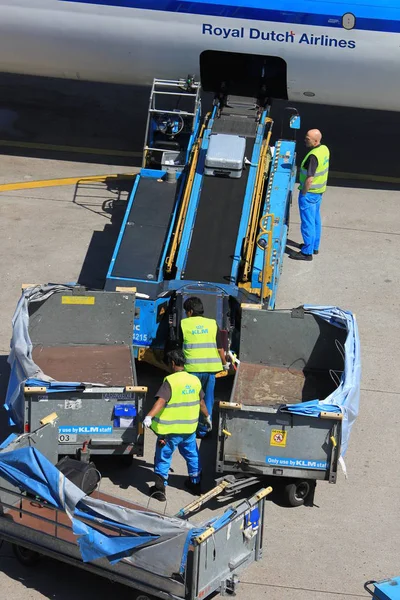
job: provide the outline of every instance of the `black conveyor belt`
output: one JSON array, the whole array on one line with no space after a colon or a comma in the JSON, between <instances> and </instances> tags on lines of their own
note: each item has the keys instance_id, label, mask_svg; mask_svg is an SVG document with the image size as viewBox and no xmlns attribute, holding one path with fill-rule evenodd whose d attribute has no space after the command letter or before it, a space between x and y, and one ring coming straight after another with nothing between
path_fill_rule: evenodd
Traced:
<instances>
[{"instance_id":1,"label":"black conveyor belt","mask_svg":"<svg viewBox=\"0 0 400 600\"><path fill-rule=\"evenodd\" d=\"M236 244L248 177L249 169L245 168L240 179L204 176L202 189L184 275L185 280L196 280L220 283L229 283L232 266L232 261ZM245 156L251 160L255 139L251 137L246 139L246 147Z\"/></svg>"},{"instance_id":2,"label":"black conveyor belt","mask_svg":"<svg viewBox=\"0 0 400 600\"><path fill-rule=\"evenodd\" d=\"M160 182L153 178L146 178L142 177L139 183L124 232L112 273L113 277L120 277L136 279L155 279L166 241L167 234L175 202L177 184Z\"/></svg>"}]
</instances>

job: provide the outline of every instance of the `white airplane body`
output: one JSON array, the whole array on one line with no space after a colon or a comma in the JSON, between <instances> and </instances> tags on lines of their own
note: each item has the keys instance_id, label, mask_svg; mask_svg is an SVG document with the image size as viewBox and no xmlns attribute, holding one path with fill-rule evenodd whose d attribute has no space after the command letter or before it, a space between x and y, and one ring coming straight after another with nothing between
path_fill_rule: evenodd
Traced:
<instances>
[{"instance_id":1,"label":"white airplane body","mask_svg":"<svg viewBox=\"0 0 400 600\"><path fill-rule=\"evenodd\" d=\"M286 63L285 85L288 100L398 111L400 107L400 0L384 0L379 6L376 0L362 0L327 2L323 0L269 0L180 1L146 0L0 0L0 71L15 73L124 84L151 84L154 77L177 78L190 74L199 75L199 56L207 51L278 57Z\"/></svg>"}]
</instances>

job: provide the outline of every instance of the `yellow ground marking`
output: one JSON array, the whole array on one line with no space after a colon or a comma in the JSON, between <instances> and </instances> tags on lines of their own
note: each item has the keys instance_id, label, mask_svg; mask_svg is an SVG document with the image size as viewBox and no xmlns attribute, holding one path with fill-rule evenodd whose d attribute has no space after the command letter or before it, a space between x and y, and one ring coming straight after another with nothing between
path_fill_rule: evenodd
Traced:
<instances>
[{"instance_id":1,"label":"yellow ground marking","mask_svg":"<svg viewBox=\"0 0 400 600\"><path fill-rule=\"evenodd\" d=\"M107 179L114 179L118 180L125 179L133 179L134 174L111 174L107 175L102 175L88 176L74 177L55 179L32 181L19 182L0 184L0 192L13 191L27 189L75 185L79 183L101 182Z\"/></svg>"}]
</instances>

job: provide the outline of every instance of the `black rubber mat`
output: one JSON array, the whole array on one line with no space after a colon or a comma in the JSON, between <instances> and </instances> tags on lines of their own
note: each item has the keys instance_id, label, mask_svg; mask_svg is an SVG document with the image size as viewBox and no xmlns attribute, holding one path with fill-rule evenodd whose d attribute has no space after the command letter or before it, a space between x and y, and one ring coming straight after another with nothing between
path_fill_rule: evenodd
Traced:
<instances>
[{"instance_id":1,"label":"black rubber mat","mask_svg":"<svg viewBox=\"0 0 400 600\"><path fill-rule=\"evenodd\" d=\"M115 277L152 280L156 278L162 253L166 242L166 238L175 202L177 187L175 183L160 182L152 178L141 178L130 212L112 274Z\"/></svg>"},{"instance_id":2,"label":"black rubber mat","mask_svg":"<svg viewBox=\"0 0 400 600\"><path fill-rule=\"evenodd\" d=\"M184 275L185 280L196 280L219 283L229 283L233 259L242 211L248 177L249 169L245 168L240 179L222 178L210 176L204 176L202 190ZM247 138L246 143L246 149L245 156L251 160L254 143L254 138Z\"/></svg>"},{"instance_id":3,"label":"black rubber mat","mask_svg":"<svg viewBox=\"0 0 400 600\"><path fill-rule=\"evenodd\" d=\"M248 137L255 137L258 124L255 120L254 115L254 111L252 111L252 118L244 116L235 116L233 119L231 116L222 114L220 118L215 120L212 130L212 133L219 133L237 135Z\"/></svg>"}]
</instances>

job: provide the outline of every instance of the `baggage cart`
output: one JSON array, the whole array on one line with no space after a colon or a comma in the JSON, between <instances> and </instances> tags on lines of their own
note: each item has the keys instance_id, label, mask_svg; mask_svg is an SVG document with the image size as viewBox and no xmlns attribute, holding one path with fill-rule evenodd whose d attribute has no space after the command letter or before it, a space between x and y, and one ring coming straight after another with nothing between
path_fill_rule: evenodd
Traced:
<instances>
[{"instance_id":1,"label":"baggage cart","mask_svg":"<svg viewBox=\"0 0 400 600\"><path fill-rule=\"evenodd\" d=\"M274 489L281 483L287 504L298 506L306 502L312 504L316 481L336 482L339 457L341 453L343 418L347 416L347 408L335 403L335 395L341 394L340 398L350 398L352 393L358 394L359 378L351 385L352 372L345 372L345 343L357 342L357 331L350 333L329 317L330 322L317 314L302 309L266 311L243 308L241 326L240 360L229 402L220 402L218 441L216 468L218 473L235 475L232 486L239 488L258 481L261 476L274 477ZM348 439L349 426L346 418L346 435Z\"/></svg>"},{"instance_id":2,"label":"baggage cart","mask_svg":"<svg viewBox=\"0 0 400 600\"><path fill-rule=\"evenodd\" d=\"M272 488L261 490L250 498L226 509L218 516L201 524L193 524L186 518L202 504L202 498L182 509L178 515L170 517L97 490L88 497L67 479L36 449L37 439L24 437L21 444L17 439L0 452L0 538L10 542L18 559L25 565L33 565L43 557L50 557L128 586L144 594L141 598L148 600L155 597L172 600L201 600L219 591L222 596L236 591L240 572L262 556L262 541L264 518L264 500ZM204 500L214 495L209 493Z\"/></svg>"},{"instance_id":3,"label":"baggage cart","mask_svg":"<svg viewBox=\"0 0 400 600\"><path fill-rule=\"evenodd\" d=\"M246 143L246 138L238 135L220 134L211 134L209 140L209 144L205 160L205 164L204 175L219 176L231 178L241 178L244 163Z\"/></svg>"},{"instance_id":4,"label":"baggage cart","mask_svg":"<svg viewBox=\"0 0 400 600\"><path fill-rule=\"evenodd\" d=\"M133 355L132 340L135 294L131 292L114 292L92 291L76 286L48 286L44 288L28 288L24 293L28 318L28 329L24 333L30 340L33 352L20 356L14 354L12 369L22 362L28 372L20 377L19 388L15 384L15 377L11 376L8 393L9 409L20 429L26 432L37 429L43 417L53 412L58 413L58 455L75 455L82 460L89 460L91 454L118 455L125 464L131 464L133 455L143 456L143 431L141 423L142 409L147 388L138 385ZM13 346L20 353L20 329L24 324L24 314L18 309L14 319ZM23 401L18 397L18 389Z\"/></svg>"}]
</instances>

